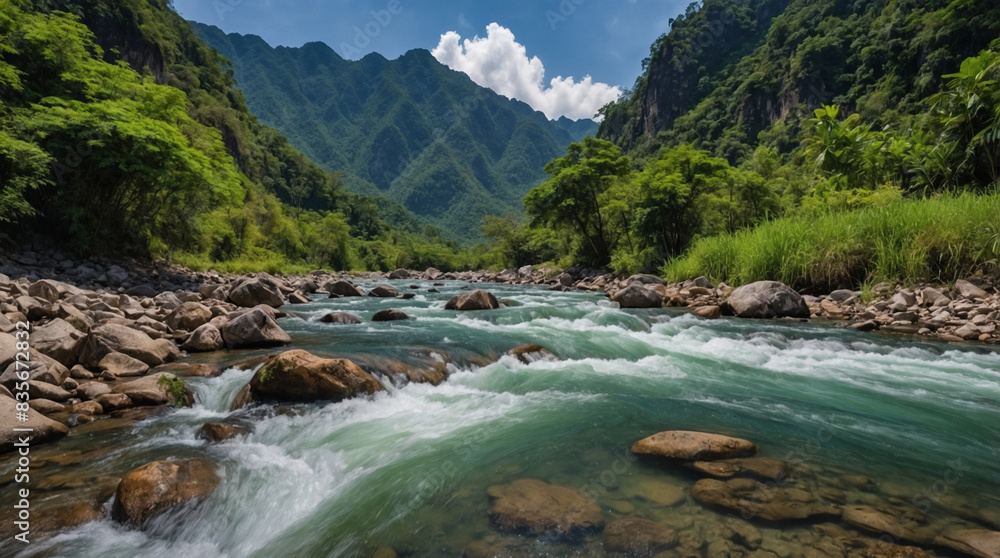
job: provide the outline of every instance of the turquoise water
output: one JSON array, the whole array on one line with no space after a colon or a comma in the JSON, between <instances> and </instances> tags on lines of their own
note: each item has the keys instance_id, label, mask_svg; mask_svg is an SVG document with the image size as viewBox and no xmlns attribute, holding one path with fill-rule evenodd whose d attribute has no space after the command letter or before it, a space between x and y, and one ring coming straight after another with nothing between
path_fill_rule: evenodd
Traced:
<instances>
[{"instance_id":1,"label":"turquoise water","mask_svg":"<svg viewBox=\"0 0 1000 558\"><path fill-rule=\"evenodd\" d=\"M461 284L449 283L437 294L427 293L430 283L392 282L403 293L416 283L415 299L316 299L310 304L285 308L302 316L281 320L297 348L375 363L382 357L412 363L447 360L450 378L439 386L385 382L389 392L335 404L292 405L276 413L261 409L229 416L229 403L253 372L233 369L214 379L190 378L197 400L195 407L160 413L125 428L103 430L94 424L77 428L58 448L85 456L70 468L49 470L97 479L89 487L50 490L49 499L75 498L152 459L206 457L219 464L224 481L203 503L163 518L147 533L124 530L105 518L32 545L22 556L122 557L367 556L384 547L406 556L460 556L473 541L509 545L508 556L604 556L599 532L572 543L547 542L496 533L487 520L487 487L527 476L580 489L596 497L609 521L627 516L657 520L680 530L682 546L665 556L717 555L716 539L726 537L717 512L705 509L690 497L670 506L654 501L649 488L665 482L687 491L698 477L689 471L630 456L630 444L660 430L687 429L734 435L757 442L763 455L795 462L794 485L815 492L825 487L845 490L847 502L911 504L922 494L931 497L926 524L980 526L1000 513L1000 352L983 347L932 343L853 332L816 324L730 320L706 321L672 310L622 310L593 293L562 293L523 287L488 286L511 308L460 314L442 309ZM764 538L761 547L778 556L812 556L823 540L809 524L756 524ZM353 312L365 320L383 308L398 308L416 320L349 326L322 324L317 319L330 310ZM253 426L252 434L211 446L195 437L203 422L228 419ZM524 364L502 353L523 343L538 343L561 358ZM855 489L843 478L849 475L868 475L879 488Z\"/></svg>"}]
</instances>

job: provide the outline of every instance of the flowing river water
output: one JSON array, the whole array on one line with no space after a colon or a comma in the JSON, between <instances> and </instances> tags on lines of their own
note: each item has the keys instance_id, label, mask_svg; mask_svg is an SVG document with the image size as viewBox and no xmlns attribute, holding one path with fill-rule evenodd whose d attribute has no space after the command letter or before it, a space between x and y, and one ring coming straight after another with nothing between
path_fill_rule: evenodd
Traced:
<instances>
[{"instance_id":1,"label":"flowing river water","mask_svg":"<svg viewBox=\"0 0 1000 558\"><path fill-rule=\"evenodd\" d=\"M229 413L231 401L253 372L228 368L220 377L187 379L197 398L193 408L172 409L114 428L99 421L78 427L51 448L38 447L38 505L98 494L107 502L120 475L150 460L204 457L219 464L222 485L205 500L162 517L146 532L124 529L105 517L2 555L84 557L280 557L370 556L379 548L392 548L402 556L459 556L471 545L505 548L510 556L604 556L600 531L575 542L554 542L498 533L489 523L487 487L526 477L579 489L598 500L607 521L632 516L663 522L680 532L682 546L662 556L714 555L753 556L825 556L821 539L832 531L872 538L835 521L776 524L753 521L760 538L748 547L735 546L723 512L703 507L688 494L698 476L691 471L629 454L632 443L661 430L682 429L721 433L755 441L762 454L795 464L792 485L845 502L890 503L920 508L927 521L988 528L987 521L1000 521L1000 352L981 346L944 344L853 332L821 324L726 319L709 322L675 310L621 310L599 294L492 285L487 287L512 306L495 311L456 313L443 308L463 284L451 281L432 294L426 282L392 281L399 291L416 293L412 300L363 298L329 299L315 295L312 303L286 308L304 317L280 320L297 348L374 363L382 359L413 363L447 360L450 377L439 385L386 383L389 392L333 404L304 404ZM203 422L227 420L250 425L253 433L213 445L195 437ZM525 342L543 345L560 357L526 364L502 353ZM329 325L317 320L332 309L355 313L366 322L360 325ZM405 322L370 323L372 313L394 307L416 318ZM2 461L3 479L12 477L12 466ZM681 489L680 501L663 495ZM937 548L935 556L959 556Z\"/></svg>"}]
</instances>

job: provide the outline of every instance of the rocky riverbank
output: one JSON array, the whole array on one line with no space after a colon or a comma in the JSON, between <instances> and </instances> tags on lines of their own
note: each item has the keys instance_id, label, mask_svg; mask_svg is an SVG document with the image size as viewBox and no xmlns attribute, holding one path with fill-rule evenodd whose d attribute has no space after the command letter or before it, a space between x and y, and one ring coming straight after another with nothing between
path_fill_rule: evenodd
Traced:
<instances>
[{"instance_id":1,"label":"rocky riverbank","mask_svg":"<svg viewBox=\"0 0 1000 558\"><path fill-rule=\"evenodd\" d=\"M321 271L294 277L197 273L168 266L118 265L108 262L76 263L51 255L27 254L0 265L0 424L3 428L3 450L10 451L14 412L15 393L26 392L31 400L28 425L35 429L34 444L57 440L74 428L102 419L136 420L162 406L186 406L193 402L184 377L218 375L225 366L186 362L184 356L199 352L283 347L292 341L276 320L295 316L294 306L319 296L334 298L362 296L405 299L415 295L384 284L364 291L357 286L358 277ZM850 328L936 336L944 340L997 343L998 292L990 283L959 281L953 288L876 286L877 299L863 304L864 294L841 290L822 297L804 296L779 283L764 282L735 289L700 278L681 284L668 284L656 276L640 275L624 278L592 271L525 268L500 272L443 273L435 269L361 275L369 283L385 280L490 282L542 286L554 290L602 291L624 308L686 307L707 320L730 314L746 318L832 319ZM447 355L427 359L426 365L355 362L291 350L270 358L264 354L238 364L245 369L259 367L232 406L234 410L254 404L271 405L289 402L333 401L385 391L384 381L442 383L448 376ZM64 510L51 527L56 530L104 516L102 504L115 495L111 516L123 524L142 529L151 518L180 504L209 495L221 481L210 461L151 461L127 474L91 502ZM840 509L854 500L823 497L799 502L800 492L781 492L781 514L796 513L814 504L824 522L842 514L846 523L877 532L893 511ZM742 511L742 502L759 497L760 487L747 481L717 480L694 486L690 496L702 506ZM773 462L732 460L713 462L719 455L699 454L694 458L665 457L714 478L744 477L770 478L759 469ZM661 528L624 517L604 527L605 547L628 548L635 531L650 534L651 547L676 545L675 537ZM538 481L529 490L517 481L489 492L497 502L489 511L499 529L521 531L523 506L502 503L530 496ZM505 303L487 291L470 289L447 302L446 308L457 311L498 309ZM216 442L248 432L246 424L206 423L201 436ZM21 370L17 364L18 322L31 323L29 369ZM555 356L539 345L512 348L510 353L525 362ZM333 312L322 319L330 324L357 324L361 319L346 312ZM373 315L372 321L409 319L396 309ZM902 538L932 547L960 548L932 539ZM581 533L598 528L593 512L581 520ZM999 534L989 531L975 535L991 544ZM574 501L575 496L555 487L558 498ZM638 443L635 453L655 455ZM159 493L148 487L167 487Z\"/></svg>"}]
</instances>

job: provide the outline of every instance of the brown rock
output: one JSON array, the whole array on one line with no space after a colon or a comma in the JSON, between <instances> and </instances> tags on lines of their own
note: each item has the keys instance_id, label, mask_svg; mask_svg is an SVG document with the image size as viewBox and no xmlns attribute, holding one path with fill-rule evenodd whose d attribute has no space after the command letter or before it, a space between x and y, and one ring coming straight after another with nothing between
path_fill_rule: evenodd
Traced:
<instances>
[{"instance_id":1,"label":"brown rock","mask_svg":"<svg viewBox=\"0 0 1000 558\"><path fill-rule=\"evenodd\" d=\"M101 369L114 373L116 377L132 377L144 375L149 369L149 365L139 360L118 352L112 352L103 357L97 366Z\"/></svg>"},{"instance_id":2,"label":"brown rock","mask_svg":"<svg viewBox=\"0 0 1000 558\"><path fill-rule=\"evenodd\" d=\"M571 488L551 484L535 479L518 479L509 484L493 486L487 491L491 499L489 507L490 520L497 529L555 538L572 538L600 528L604 523L602 510L595 501Z\"/></svg>"},{"instance_id":3,"label":"brown rock","mask_svg":"<svg viewBox=\"0 0 1000 558\"><path fill-rule=\"evenodd\" d=\"M376 312L371 318L373 322L378 322L397 321L408 320L409 316L400 310L392 309L387 309Z\"/></svg>"},{"instance_id":4,"label":"brown rock","mask_svg":"<svg viewBox=\"0 0 1000 558\"><path fill-rule=\"evenodd\" d=\"M360 324L361 320L356 316L343 312L330 312L320 318L320 322L344 325L349 325Z\"/></svg>"},{"instance_id":5,"label":"brown rock","mask_svg":"<svg viewBox=\"0 0 1000 558\"><path fill-rule=\"evenodd\" d=\"M289 303L294 304L306 304L310 302L310 299L300 292L296 291L288 295L288 299Z\"/></svg>"},{"instance_id":6,"label":"brown rock","mask_svg":"<svg viewBox=\"0 0 1000 558\"><path fill-rule=\"evenodd\" d=\"M194 459L187 461L158 461L149 463L131 471L123 477L117 489L112 509L112 518L121 523L140 528L146 524L148 520L171 509L194 499L206 497L216 489L220 481L213 464L205 460Z\"/></svg>"},{"instance_id":7,"label":"brown rock","mask_svg":"<svg viewBox=\"0 0 1000 558\"><path fill-rule=\"evenodd\" d=\"M45 399L37 398L33 398L28 401L29 407L34 410L44 415L48 415L63 411L66 408L64 404Z\"/></svg>"},{"instance_id":8,"label":"brown rock","mask_svg":"<svg viewBox=\"0 0 1000 558\"><path fill-rule=\"evenodd\" d=\"M359 297L364 296L364 292L348 281L341 280L327 285L326 289L332 296L334 295L342 297Z\"/></svg>"},{"instance_id":9,"label":"brown rock","mask_svg":"<svg viewBox=\"0 0 1000 558\"><path fill-rule=\"evenodd\" d=\"M161 372L162 373L151 374L140 379L115 385L112 389L112 393L127 395L135 406L154 405L162 405L170 403L183 403L180 401L173 401L173 397L169 390L167 382L178 381L177 377L171 373ZM187 387L182 397L184 403L190 405L193 401L193 395Z\"/></svg>"},{"instance_id":10,"label":"brown rock","mask_svg":"<svg viewBox=\"0 0 1000 558\"><path fill-rule=\"evenodd\" d=\"M734 290L724 304L737 317L763 319L787 317L808 318L810 314L808 307L802 297L795 291L786 285L775 281L762 281L740 287Z\"/></svg>"},{"instance_id":11,"label":"brown rock","mask_svg":"<svg viewBox=\"0 0 1000 558\"><path fill-rule=\"evenodd\" d=\"M639 283L634 283L615 293L611 300L619 303L622 308L660 308L663 304L663 299L661 295Z\"/></svg>"},{"instance_id":12,"label":"brown rock","mask_svg":"<svg viewBox=\"0 0 1000 558\"><path fill-rule=\"evenodd\" d=\"M703 318L712 319L712 320L721 318L722 314L720 306L711 305L709 306L701 306L692 309L692 313Z\"/></svg>"},{"instance_id":13,"label":"brown rock","mask_svg":"<svg viewBox=\"0 0 1000 558\"><path fill-rule=\"evenodd\" d=\"M291 343L291 338L274 320L268 313L258 307L227 322L221 329L222 336L228 348L233 349L241 348L272 347Z\"/></svg>"},{"instance_id":14,"label":"brown rock","mask_svg":"<svg viewBox=\"0 0 1000 558\"><path fill-rule=\"evenodd\" d=\"M302 350L292 350L280 354L270 360L256 372L250 382L250 392L255 400L314 401L322 400L337 401L364 394L372 394L385 389L380 382L349 360L343 359L327 359L316 356Z\"/></svg>"},{"instance_id":15,"label":"brown rock","mask_svg":"<svg viewBox=\"0 0 1000 558\"><path fill-rule=\"evenodd\" d=\"M284 299L279 289L264 280L258 279L254 279L244 281L235 287L229 294L229 301L238 306L249 308L253 308L262 304L267 305L273 308L280 308L284 303Z\"/></svg>"},{"instance_id":16,"label":"brown rock","mask_svg":"<svg viewBox=\"0 0 1000 558\"><path fill-rule=\"evenodd\" d=\"M492 293L484 290L477 290L470 293L455 296L446 303L445 310L451 310L466 311L499 309L500 303Z\"/></svg>"},{"instance_id":17,"label":"brown rock","mask_svg":"<svg viewBox=\"0 0 1000 558\"><path fill-rule=\"evenodd\" d=\"M780 480L786 478L790 472L786 463L777 459L765 457L751 457L745 458L717 461L698 461L687 465L693 470L719 478L727 478L735 476L749 476L764 480Z\"/></svg>"},{"instance_id":18,"label":"brown rock","mask_svg":"<svg viewBox=\"0 0 1000 558\"><path fill-rule=\"evenodd\" d=\"M949 529L935 539L935 544L956 550L960 552L976 558L1000 558L1000 532L978 529Z\"/></svg>"},{"instance_id":19,"label":"brown rock","mask_svg":"<svg viewBox=\"0 0 1000 558\"><path fill-rule=\"evenodd\" d=\"M606 526L603 533L603 545L606 552L611 553L622 553L631 557L651 557L662 551L668 550L678 545L679 541L677 533L665 525L644 519L629 518L613 521Z\"/></svg>"},{"instance_id":20,"label":"brown rock","mask_svg":"<svg viewBox=\"0 0 1000 558\"><path fill-rule=\"evenodd\" d=\"M642 455L653 455L672 459L692 461L703 460L712 460L751 456L756 454L758 450L756 445L746 440L716 434L688 431L665 431L653 435L637 442L632 446L631 452Z\"/></svg>"},{"instance_id":21,"label":"brown rock","mask_svg":"<svg viewBox=\"0 0 1000 558\"><path fill-rule=\"evenodd\" d=\"M199 437L212 442L221 442L232 438L239 435L247 433L246 429L240 427L218 423L206 422L199 432Z\"/></svg>"},{"instance_id":22,"label":"brown rock","mask_svg":"<svg viewBox=\"0 0 1000 558\"><path fill-rule=\"evenodd\" d=\"M380 285L370 290L368 294L369 297L375 297L390 298L398 296L399 294L398 290L393 287L386 285Z\"/></svg>"},{"instance_id":23,"label":"brown rock","mask_svg":"<svg viewBox=\"0 0 1000 558\"><path fill-rule=\"evenodd\" d=\"M181 349L190 352L208 352L221 350L225 345L221 332L216 326L210 323L205 323L193 331L186 341L181 345Z\"/></svg>"},{"instance_id":24,"label":"brown rock","mask_svg":"<svg viewBox=\"0 0 1000 558\"><path fill-rule=\"evenodd\" d=\"M130 397L126 394L110 393L100 395L95 398L95 401L100 404L106 413L111 413L116 411L133 407L134 405Z\"/></svg>"},{"instance_id":25,"label":"brown rock","mask_svg":"<svg viewBox=\"0 0 1000 558\"><path fill-rule=\"evenodd\" d=\"M66 410L70 413L94 416L103 414L104 412L102 405L95 401L86 401L81 403L69 406Z\"/></svg>"},{"instance_id":26,"label":"brown rock","mask_svg":"<svg viewBox=\"0 0 1000 558\"><path fill-rule=\"evenodd\" d=\"M526 365L540 360L557 360L558 357L550 351L539 345L533 344L526 344L517 346L509 350L505 354L513 356Z\"/></svg>"},{"instance_id":27,"label":"brown rock","mask_svg":"<svg viewBox=\"0 0 1000 558\"><path fill-rule=\"evenodd\" d=\"M751 479L737 478L726 481L711 479L703 479L696 482L691 492L692 496L701 503L740 512L745 519L757 518L770 521L799 520L817 517L833 517L839 515L837 508L821 504L809 494L799 489L770 486Z\"/></svg>"},{"instance_id":28,"label":"brown rock","mask_svg":"<svg viewBox=\"0 0 1000 558\"><path fill-rule=\"evenodd\" d=\"M137 359L151 366L157 365L174 360L179 356L180 352L172 342L165 339L153 340L145 333L123 325L109 323L94 327L88 336L80 355L81 364L90 367L97 367L103 358L110 353L119 352Z\"/></svg>"},{"instance_id":29,"label":"brown rock","mask_svg":"<svg viewBox=\"0 0 1000 558\"><path fill-rule=\"evenodd\" d=\"M17 410L16 401L12 398L2 396L0 400L0 454L13 451L17 449L14 444L18 442L20 437L30 436L30 444L34 445L52 441L65 436L68 432L67 425L48 419L38 412L29 408L25 413L28 419L27 421L19 421L17 413L22 412ZM32 428L30 433L15 432L13 428Z\"/></svg>"},{"instance_id":30,"label":"brown rock","mask_svg":"<svg viewBox=\"0 0 1000 558\"><path fill-rule=\"evenodd\" d=\"M72 394L58 386L45 382L30 380L28 383L28 392L30 398L34 398L47 399L58 402L64 402L71 398Z\"/></svg>"},{"instance_id":31,"label":"brown rock","mask_svg":"<svg viewBox=\"0 0 1000 558\"><path fill-rule=\"evenodd\" d=\"M171 312L164 318L163 322L173 330L180 330L191 331L196 329L209 322L213 318L211 310L207 307L197 302L185 302Z\"/></svg>"},{"instance_id":32,"label":"brown rock","mask_svg":"<svg viewBox=\"0 0 1000 558\"><path fill-rule=\"evenodd\" d=\"M32 330L30 339L31 347L54 359L68 368L76 364L86 335L72 325L60 318L55 318L49 322Z\"/></svg>"}]
</instances>

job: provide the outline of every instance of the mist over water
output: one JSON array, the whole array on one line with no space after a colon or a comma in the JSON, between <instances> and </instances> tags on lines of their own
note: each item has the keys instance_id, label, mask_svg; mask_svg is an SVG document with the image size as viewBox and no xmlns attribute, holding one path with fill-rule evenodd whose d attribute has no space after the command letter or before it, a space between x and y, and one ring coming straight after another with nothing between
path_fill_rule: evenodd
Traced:
<instances>
[{"instance_id":1,"label":"mist over water","mask_svg":"<svg viewBox=\"0 0 1000 558\"><path fill-rule=\"evenodd\" d=\"M942 499L967 497L983 506L1000 509L994 497L1000 489L1000 352L972 345L950 345L853 332L816 324L731 320L706 321L671 310L620 310L600 295L489 285L490 290L513 306L490 312L455 313L442 308L462 284L450 283L429 294L430 283L389 282L414 299L316 299L310 304L286 308L302 316L280 321L299 349L371 362L388 359L411 363L447 360L451 375L443 384L396 384L382 377L389 392L334 404L300 404L238 412L235 418L253 427L253 433L215 445L195 438L203 422L225 420L236 392L249 381L253 371L229 369L221 377L187 379L197 396L194 408L167 411L119 430L78 427L58 447L95 454L65 471L85 477L114 478L150 460L204 457L218 463L223 483L207 500L160 517L148 532L125 530L108 519L83 525L31 546L19 556L125 557L366 556L383 546L411 556L459 556L473 540L498 540L487 518L487 487L527 476L584 490L603 506L606 520L633 516L678 523L702 507L691 499L668 510L643 496L641 487L650 479L668 481L689 490L695 478L690 472L630 456L631 443L661 430L679 429L717 432L757 442L762 455L800 462L824 478L861 474L906 496L930 489L959 464L958 482L948 483ZM603 556L599 533L570 545L531 543L535 555ZM538 343L561 358L524 364L502 353L524 343ZM354 313L366 323L330 326L317 320L332 309ZM371 324L370 315L383 308L401 309L416 320ZM928 516L949 514L944 505L935 505ZM72 498L74 491L53 492L51 497Z\"/></svg>"}]
</instances>

